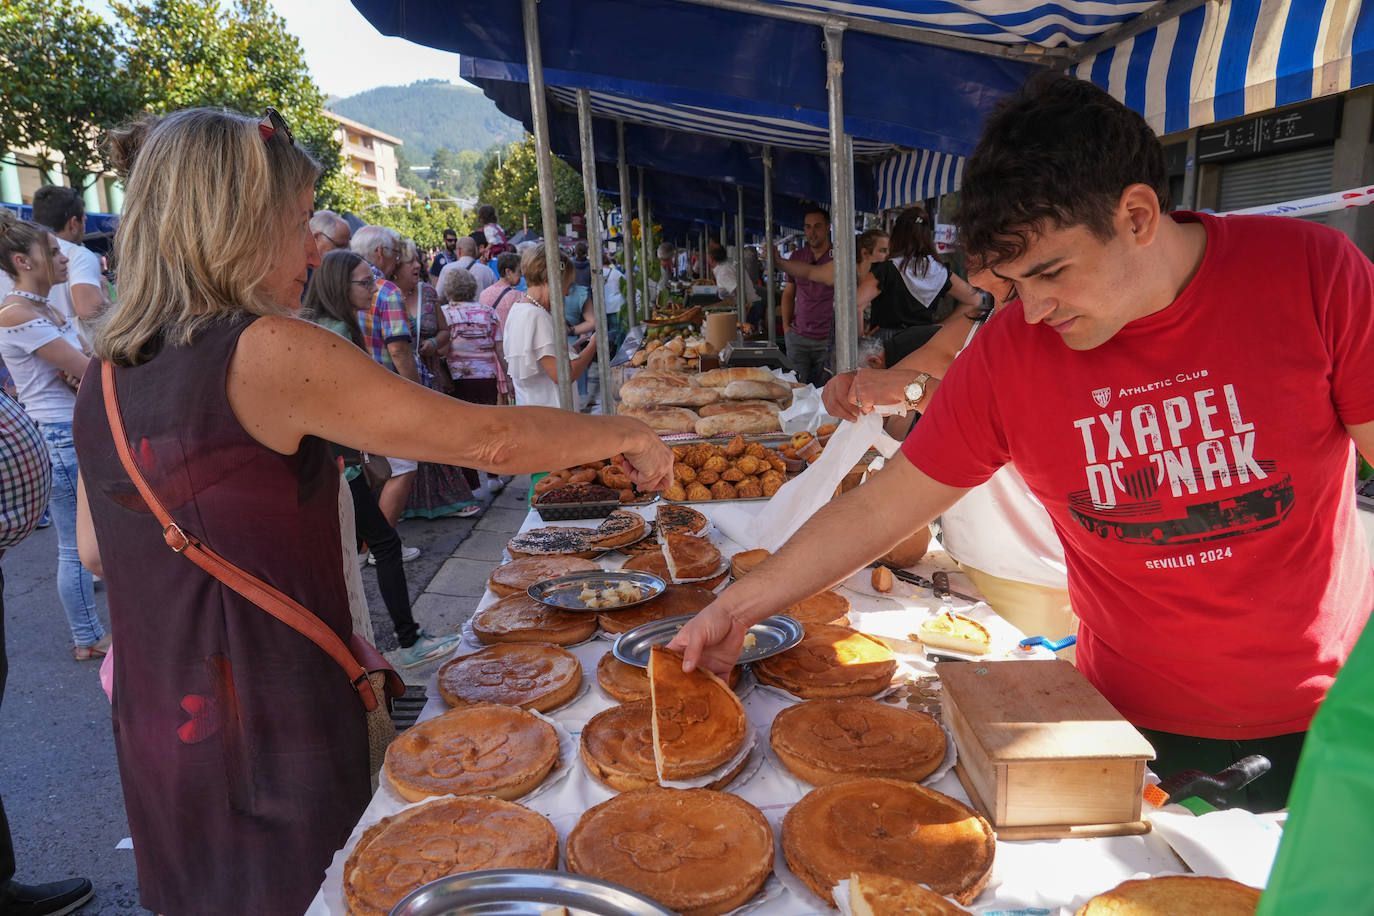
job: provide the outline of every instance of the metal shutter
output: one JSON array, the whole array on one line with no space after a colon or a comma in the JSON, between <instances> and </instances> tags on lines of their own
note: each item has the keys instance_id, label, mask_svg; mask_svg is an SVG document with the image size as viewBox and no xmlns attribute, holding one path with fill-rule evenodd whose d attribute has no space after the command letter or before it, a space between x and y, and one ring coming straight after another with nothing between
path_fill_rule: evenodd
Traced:
<instances>
[{"instance_id":1,"label":"metal shutter","mask_svg":"<svg viewBox=\"0 0 1374 916\"><path fill-rule=\"evenodd\" d=\"M1218 211L1222 212L1304 198L1327 193L1332 190L1333 146L1323 147L1274 155L1221 165Z\"/></svg>"}]
</instances>

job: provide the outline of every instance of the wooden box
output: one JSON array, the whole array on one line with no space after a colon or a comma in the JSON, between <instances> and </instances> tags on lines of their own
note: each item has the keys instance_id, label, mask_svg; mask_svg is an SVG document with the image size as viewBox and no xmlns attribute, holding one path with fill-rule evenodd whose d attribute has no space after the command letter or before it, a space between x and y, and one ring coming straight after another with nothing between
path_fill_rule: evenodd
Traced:
<instances>
[{"instance_id":1,"label":"wooden box","mask_svg":"<svg viewBox=\"0 0 1374 916\"><path fill-rule=\"evenodd\" d=\"M989 819L1002 839L1139 834L1150 828L1140 819L1144 768L1155 755L1151 746L1067 660L943 662L935 667L943 686L943 720L956 742L958 754L957 773L975 806Z\"/></svg>"}]
</instances>

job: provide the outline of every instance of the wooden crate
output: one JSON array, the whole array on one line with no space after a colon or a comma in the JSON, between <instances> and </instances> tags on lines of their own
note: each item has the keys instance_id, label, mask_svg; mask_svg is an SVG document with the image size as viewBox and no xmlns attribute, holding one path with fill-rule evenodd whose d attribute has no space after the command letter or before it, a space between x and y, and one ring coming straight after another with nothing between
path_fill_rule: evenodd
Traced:
<instances>
[{"instance_id":1,"label":"wooden crate","mask_svg":"<svg viewBox=\"0 0 1374 916\"><path fill-rule=\"evenodd\" d=\"M988 818L1002 839L1118 835L1146 832L1150 827L1140 819L1145 764L1155 756L1152 747L1068 661L1063 660L948 662L935 666L943 687L943 719L959 750L956 771L972 801Z\"/></svg>"}]
</instances>

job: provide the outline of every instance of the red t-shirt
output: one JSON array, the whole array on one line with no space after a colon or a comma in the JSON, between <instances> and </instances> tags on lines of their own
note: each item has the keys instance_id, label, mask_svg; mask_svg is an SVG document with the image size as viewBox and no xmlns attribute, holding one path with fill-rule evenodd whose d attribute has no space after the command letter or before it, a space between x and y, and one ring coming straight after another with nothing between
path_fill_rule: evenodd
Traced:
<instances>
[{"instance_id":1,"label":"red t-shirt","mask_svg":"<svg viewBox=\"0 0 1374 916\"><path fill-rule=\"evenodd\" d=\"M1374 580L1353 495L1353 446L1343 425L1374 421L1374 266L1339 232L1296 219L1175 213L1178 221L1200 220L1207 229L1207 249L1195 279L1168 308L1129 324L1092 351L1071 351L1050 327L1026 324L1019 301L997 314L952 367L932 405L903 447L919 469L949 486L974 487L1010 460L1045 505L1065 546L1071 604L1081 621L1076 663L1127 719L1142 727L1210 738L1264 737L1304 730L1374 607Z\"/></svg>"}]
</instances>

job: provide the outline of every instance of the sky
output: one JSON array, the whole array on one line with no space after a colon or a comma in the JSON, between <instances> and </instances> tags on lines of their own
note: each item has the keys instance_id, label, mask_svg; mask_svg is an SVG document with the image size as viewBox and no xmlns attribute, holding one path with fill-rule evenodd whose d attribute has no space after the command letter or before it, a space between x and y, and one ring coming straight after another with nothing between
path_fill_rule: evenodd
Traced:
<instances>
[{"instance_id":1,"label":"sky","mask_svg":"<svg viewBox=\"0 0 1374 916\"><path fill-rule=\"evenodd\" d=\"M289 29L301 42L312 77L327 96L347 97L381 85L405 85L417 80L437 78L457 83L459 55L429 48L398 38L382 37L347 0L271 0L277 12L286 20ZM82 0L84 5L108 17L109 9L102 0Z\"/></svg>"}]
</instances>

